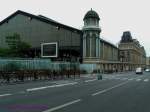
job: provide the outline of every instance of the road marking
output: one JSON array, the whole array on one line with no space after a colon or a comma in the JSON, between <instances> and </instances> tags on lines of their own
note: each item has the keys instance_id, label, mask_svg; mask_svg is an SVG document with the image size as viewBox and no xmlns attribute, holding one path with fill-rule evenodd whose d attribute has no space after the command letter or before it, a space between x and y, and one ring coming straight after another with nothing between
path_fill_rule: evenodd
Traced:
<instances>
[{"instance_id":1,"label":"road marking","mask_svg":"<svg viewBox=\"0 0 150 112\"><path fill-rule=\"evenodd\" d=\"M136 79L136 81L141 81L141 79Z\"/></svg>"},{"instance_id":2,"label":"road marking","mask_svg":"<svg viewBox=\"0 0 150 112\"><path fill-rule=\"evenodd\" d=\"M92 96L96 96L96 95L104 93L109 91L113 89L121 86L124 85L130 81L126 81L126 82L121 83L114 86L100 91L92 94Z\"/></svg>"},{"instance_id":3,"label":"road marking","mask_svg":"<svg viewBox=\"0 0 150 112\"><path fill-rule=\"evenodd\" d=\"M80 79L75 79L75 81L78 81L82 79Z\"/></svg>"},{"instance_id":4,"label":"road marking","mask_svg":"<svg viewBox=\"0 0 150 112\"><path fill-rule=\"evenodd\" d=\"M29 91L27 92L32 91L40 90L44 89L57 87L61 87L69 85L74 85L78 83L79 82L72 82L74 83L69 83L56 85L47 86L35 88L26 89L26 91Z\"/></svg>"},{"instance_id":5,"label":"road marking","mask_svg":"<svg viewBox=\"0 0 150 112\"><path fill-rule=\"evenodd\" d=\"M117 80L121 78L116 77L115 79L117 79Z\"/></svg>"},{"instance_id":6,"label":"road marking","mask_svg":"<svg viewBox=\"0 0 150 112\"><path fill-rule=\"evenodd\" d=\"M98 79L94 79L90 80L86 80L85 82L91 82L96 80Z\"/></svg>"},{"instance_id":7,"label":"road marking","mask_svg":"<svg viewBox=\"0 0 150 112\"><path fill-rule=\"evenodd\" d=\"M133 80L133 78L127 80L129 80L129 81Z\"/></svg>"},{"instance_id":8,"label":"road marking","mask_svg":"<svg viewBox=\"0 0 150 112\"><path fill-rule=\"evenodd\" d=\"M123 78L120 80L127 80L129 78Z\"/></svg>"},{"instance_id":9,"label":"road marking","mask_svg":"<svg viewBox=\"0 0 150 112\"><path fill-rule=\"evenodd\" d=\"M115 76L110 76L110 78L115 78Z\"/></svg>"},{"instance_id":10,"label":"road marking","mask_svg":"<svg viewBox=\"0 0 150 112\"><path fill-rule=\"evenodd\" d=\"M24 92L26 91L20 91L17 93L22 94L26 93Z\"/></svg>"},{"instance_id":11,"label":"road marking","mask_svg":"<svg viewBox=\"0 0 150 112\"><path fill-rule=\"evenodd\" d=\"M88 78L92 76L91 74L87 75L80 76L83 77Z\"/></svg>"},{"instance_id":12,"label":"road marking","mask_svg":"<svg viewBox=\"0 0 150 112\"><path fill-rule=\"evenodd\" d=\"M55 107L52 108L44 111L42 112L52 112L60 109L68 106L76 103L81 101L81 99L77 99L77 100L72 101L59 106Z\"/></svg>"},{"instance_id":13,"label":"road marking","mask_svg":"<svg viewBox=\"0 0 150 112\"><path fill-rule=\"evenodd\" d=\"M107 80L112 80L112 78L107 78Z\"/></svg>"},{"instance_id":14,"label":"road marking","mask_svg":"<svg viewBox=\"0 0 150 112\"><path fill-rule=\"evenodd\" d=\"M140 76L138 76L135 78L133 79L138 79L144 77L144 75Z\"/></svg>"},{"instance_id":15,"label":"road marking","mask_svg":"<svg viewBox=\"0 0 150 112\"><path fill-rule=\"evenodd\" d=\"M150 79L145 79L144 82L148 82L149 80Z\"/></svg>"},{"instance_id":16,"label":"road marking","mask_svg":"<svg viewBox=\"0 0 150 112\"><path fill-rule=\"evenodd\" d=\"M69 83L69 81L55 81L52 83L59 84Z\"/></svg>"},{"instance_id":17,"label":"road marking","mask_svg":"<svg viewBox=\"0 0 150 112\"><path fill-rule=\"evenodd\" d=\"M13 94L3 94L1 95L0 96L0 97L9 96Z\"/></svg>"}]
</instances>

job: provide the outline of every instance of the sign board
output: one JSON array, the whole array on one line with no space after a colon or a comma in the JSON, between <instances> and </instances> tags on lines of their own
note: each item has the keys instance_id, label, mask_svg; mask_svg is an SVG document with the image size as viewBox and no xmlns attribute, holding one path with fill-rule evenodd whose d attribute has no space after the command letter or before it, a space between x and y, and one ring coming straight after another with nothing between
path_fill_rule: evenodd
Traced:
<instances>
[{"instance_id":1,"label":"sign board","mask_svg":"<svg viewBox=\"0 0 150 112\"><path fill-rule=\"evenodd\" d=\"M57 42L53 42L51 43L42 43L41 46L41 57L58 57L58 43Z\"/></svg>"}]
</instances>

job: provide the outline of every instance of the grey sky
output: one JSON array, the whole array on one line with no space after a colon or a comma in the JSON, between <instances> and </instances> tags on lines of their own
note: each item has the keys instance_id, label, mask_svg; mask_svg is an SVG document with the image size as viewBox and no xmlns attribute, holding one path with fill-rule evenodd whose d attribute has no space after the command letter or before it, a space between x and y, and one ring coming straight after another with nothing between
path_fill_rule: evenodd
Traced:
<instances>
[{"instance_id":1,"label":"grey sky","mask_svg":"<svg viewBox=\"0 0 150 112\"><path fill-rule=\"evenodd\" d=\"M36 15L41 14L57 21L70 26L81 29L83 25L83 18L86 12L92 8L98 13L101 19L100 21L100 25L102 29L101 36L105 39L110 41L115 44L118 43L121 38L123 31L130 30L132 34L133 38L135 38L139 40L141 44L145 47L147 55L150 56L150 46L149 48L150 41L149 37L150 33L149 31L150 27L150 13L147 11L150 11L149 3L150 1L148 0L5 0L1 0L0 9L0 21L16 11L17 10L22 10Z\"/></svg>"}]
</instances>

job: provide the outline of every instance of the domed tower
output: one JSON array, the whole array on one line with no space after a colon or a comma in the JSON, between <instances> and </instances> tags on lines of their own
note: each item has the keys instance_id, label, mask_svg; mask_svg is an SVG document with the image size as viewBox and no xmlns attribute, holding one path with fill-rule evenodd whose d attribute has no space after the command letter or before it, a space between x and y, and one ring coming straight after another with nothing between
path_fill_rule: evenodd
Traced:
<instances>
[{"instance_id":1,"label":"domed tower","mask_svg":"<svg viewBox=\"0 0 150 112\"><path fill-rule=\"evenodd\" d=\"M86 13L83 20L84 21L84 25L82 30L83 32L83 61L89 59L98 59L100 56L100 39L99 37L101 30L99 26L99 20L100 20L99 16L95 11L91 9L91 10Z\"/></svg>"}]
</instances>

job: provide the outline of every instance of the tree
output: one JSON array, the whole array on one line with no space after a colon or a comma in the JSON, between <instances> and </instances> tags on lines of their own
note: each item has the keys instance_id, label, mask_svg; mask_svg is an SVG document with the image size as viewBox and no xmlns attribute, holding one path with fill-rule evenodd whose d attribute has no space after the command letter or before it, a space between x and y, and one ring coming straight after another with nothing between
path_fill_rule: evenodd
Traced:
<instances>
[{"instance_id":1,"label":"tree","mask_svg":"<svg viewBox=\"0 0 150 112\"><path fill-rule=\"evenodd\" d=\"M25 54L25 52L29 52L28 51L31 47L31 45L25 42L21 41L21 42L17 44L17 52L18 52L20 57L23 57Z\"/></svg>"},{"instance_id":2,"label":"tree","mask_svg":"<svg viewBox=\"0 0 150 112\"><path fill-rule=\"evenodd\" d=\"M22 41L20 35L16 33L12 34L14 35L5 36L7 37L5 39L7 40L5 40L8 46L9 56L14 57L22 57L26 54L24 54L26 50L26 53L31 47L31 45L26 42Z\"/></svg>"},{"instance_id":3,"label":"tree","mask_svg":"<svg viewBox=\"0 0 150 112\"><path fill-rule=\"evenodd\" d=\"M6 36L5 40L6 38L6 43L7 43L9 48L12 49L17 49L18 44L21 42L21 39L19 34L15 33L12 35Z\"/></svg>"},{"instance_id":4,"label":"tree","mask_svg":"<svg viewBox=\"0 0 150 112\"><path fill-rule=\"evenodd\" d=\"M4 48L0 48L0 57L5 57L9 56L10 52L10 49Z\"/></svg>"}]
</instances>

